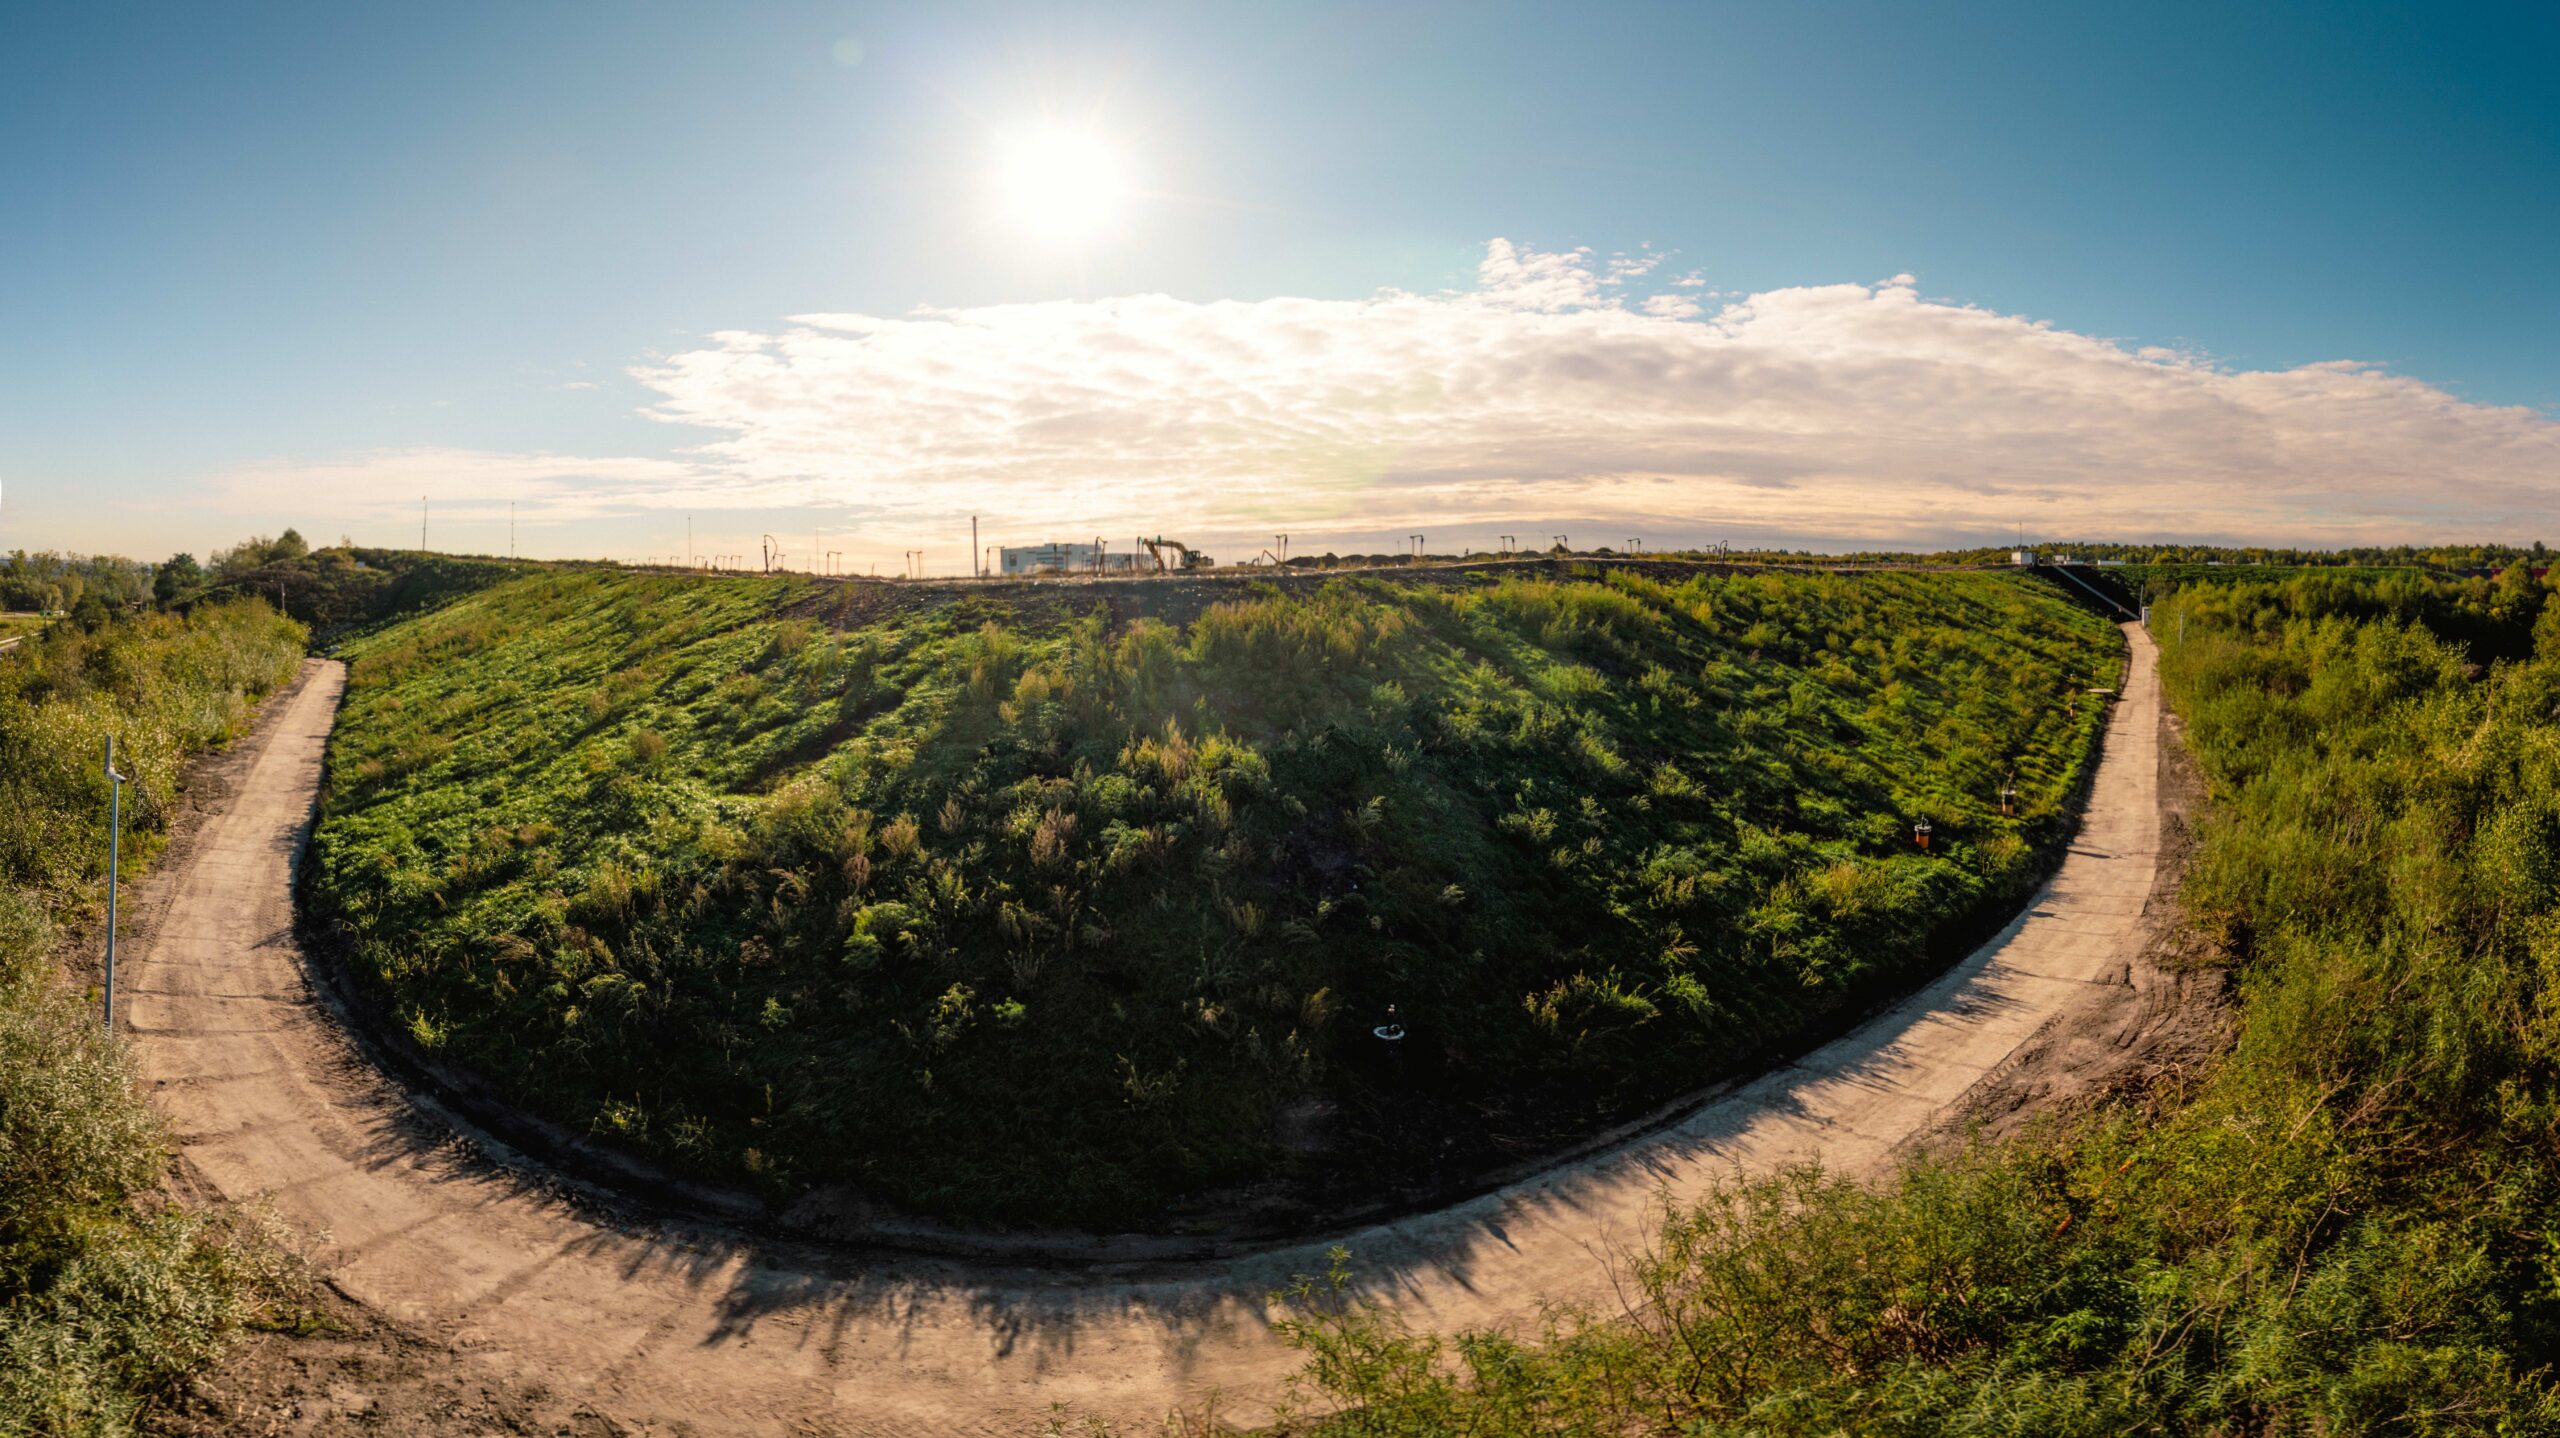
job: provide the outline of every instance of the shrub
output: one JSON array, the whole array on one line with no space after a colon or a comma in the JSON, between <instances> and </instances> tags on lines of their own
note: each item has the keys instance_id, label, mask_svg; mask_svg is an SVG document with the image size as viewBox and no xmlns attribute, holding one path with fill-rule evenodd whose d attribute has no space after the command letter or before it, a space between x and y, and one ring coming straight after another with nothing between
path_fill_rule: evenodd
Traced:
<instances>
[{"instance_id":1,"label":"shrub","mask_svg":"<svg viewBox=\"0 0 2560 1438\"><path fill-rule=\"evenodd\" d=\"M120 737L119 766L132 775L125 862L148 860L190 754L226 739L246 717L249 701L293 673L303 635L261 605L211 605L191 614L106 623L92 633L57 626L0 663L0 859L7 885L0 888L0 1433L126 1434L144 1405L202 1366L277 1293L276 1251L258 1234L171 1206L157 1190L166 1158L156 1117L137 1091L127 1060L100 1035L94 1005L65 986L49 960L56 919L90 916L106 861L98 759L105 734Z\"/></svg>"},{"instance_id":2,"label":"shrub","mask_svg":"<svg viewBox=\"0 0 2560 1438\"><path fill-rule=\"evenodd\" d=\"M697 1171L772 1187L853 1182L888 1200L973 1220L1143 1224L1224 1183L1376 1190L1584 1132L1722 1072L1926 969L2022 893L2054 846L2099 714L2060 701L2111 661L2113 632L2033 582L2008 575L1460 584L1339 583L1305 594L1250 591L1181 622L1060 611L998 591L937 595L818 626L849 591L806 581L532 572L360 637L312 861L319 911L346 930L360 976L523 1103ZM1390 1096L1360 1042L1390 1003L1414 1034L1409 1078ZM512 936L574 970L552 985L442 955L502 953ZM1321 1169L1283 1141L1284 1115L1313 1103L1339 1118ZM1919 813L1967 841L1912 860L1906 831ZM596 974L627 975L649 1000L609 1011ZM1758 656L1723 635L1747 622L1786 637ZM1449 1157L1407 1141L1413 1124L1462 1137ZM1999 815L1997 782L2015 768L2028 813ZM541 844L487 845L488 830L550 826ZM1321 993L1345 1022L1313 1026L1298 996ZM959 1023L944 1008L957 984L974 1012L1017 1020ZM683 1110L687 1128L614 1120Z\"/></svg>"}]
</instances>

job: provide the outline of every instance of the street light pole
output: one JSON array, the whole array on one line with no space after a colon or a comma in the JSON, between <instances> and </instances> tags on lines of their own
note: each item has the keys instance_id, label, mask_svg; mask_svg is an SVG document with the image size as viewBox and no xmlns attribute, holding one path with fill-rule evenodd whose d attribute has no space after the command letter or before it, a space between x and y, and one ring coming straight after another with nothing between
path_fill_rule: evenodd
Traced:
<instances>
[{"instance_id":1,"label":"street light pole","mask_svg":"<svg viewBox=\"0 0 2560 1438\"><path fill-rule=\"evenodd\" d=\"M110 855L104 977L104 1028L109 1037L113 1036L113 1025L118 899L118 872L120 865L120 805L121 785L127 780L116 768L114 759L115 741L111 734L106 738L104 772L111 787L110 832Z\"/></svg>"}]
</instances>

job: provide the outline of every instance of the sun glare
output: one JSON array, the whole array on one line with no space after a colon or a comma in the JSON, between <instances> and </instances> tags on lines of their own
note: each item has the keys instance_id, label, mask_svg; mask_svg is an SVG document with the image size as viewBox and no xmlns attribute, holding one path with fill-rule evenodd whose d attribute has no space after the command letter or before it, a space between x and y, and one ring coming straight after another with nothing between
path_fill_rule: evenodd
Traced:
<instances>
[{"instance_id":1,"label":"sun glare","mask_svg":"<svg viewBox=\"0 0 2560 1438\"><path fill-rule=\"evenodd\" d=\"M998 211L1012 227L1049 243L1067 245L1086 243L1109 230L1124 210L1131 179L1124 155L1104 140L1088 132L1047 125L1006 136L999 142L993 188Z\"/></svg>"}]
</instances>

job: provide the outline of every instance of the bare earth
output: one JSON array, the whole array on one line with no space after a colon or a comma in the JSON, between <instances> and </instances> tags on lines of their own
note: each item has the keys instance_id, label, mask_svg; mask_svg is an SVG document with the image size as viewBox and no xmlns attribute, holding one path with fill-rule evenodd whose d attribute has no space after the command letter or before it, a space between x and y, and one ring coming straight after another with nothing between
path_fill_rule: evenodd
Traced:
<instances>
[{"instance_id":1,"label":"bare earth","mask_svg":"<svg viewBox=\"0 0 2560 1438\"><path fill-rule=\"evenodd\" d=\"M175 1431L480 1433L925 1434L1037 1432L1059 1406L1149 1429L1169 1410L1215 1401L1221 1417L1251 1422L1279 1397L1295 1356L1270 1332L1268 1296L1345 1245L1363 1284L1421 1327L1532 1326L1542 1299L1612 1306L1611 1255L1644 1242L1659 1204L1730 1176L1812 1156L1836 1171L1867 1173L1966 1112L2014 1113L2045 1101L2059 1071L2123 1066L2167 998L2137 987L2161 930L2160 706L2149 637L2127 625L2130 662L2080 831L2054 880L2010 927L1935 982L1848 1035L1642 1136L1456 1206L1220 1264L1129 1263L1098 1238L1092 1266L1061 1269L812 1249L697 1225L633 1218L579 1194L389 1081L356 1053L311 983L293 930L292 875L313 807L343 671L320 661L226 766L230 800L172 853L144 924L125 1004L143 1077L174 1129L191 1187L265 1205L301 1234L338 1295L339 1333L259 1339L168 1427Z\"/></svg>"}]
</instances>

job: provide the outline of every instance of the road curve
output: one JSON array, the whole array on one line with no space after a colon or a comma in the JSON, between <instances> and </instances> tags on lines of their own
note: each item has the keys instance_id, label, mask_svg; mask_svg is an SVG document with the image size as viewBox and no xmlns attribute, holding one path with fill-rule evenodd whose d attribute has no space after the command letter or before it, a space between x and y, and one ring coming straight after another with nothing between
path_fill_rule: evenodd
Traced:
<instances>
[{"instance_id":1,"label":"road curve","mask_svg":"<svg viewBox=\"0 0 2560 1438\"><path fill-rule=\"evenodd\" d=\"M709 1229L614 1218L455 1131L430 1103L402 1091L358 1057L307 980L293 925L291 874L312 813L343 671L316 661L224 807L174 861L125 1006L141 1070L194 1173L226 1197L261 1202L315 1240L315 1257L343 1292L505 1374L640 1425L688 1424L701 1433L1017 1433L1036 1429L1055 1404L1148 1425L1169 1408L1215 1398L1229 1419L1255 1418L1277 1394L1294 1357L1269 1331L1265 1296L1296 1274L1323 1270L1327 1240L1219 1265L1036 1270L909 1257L830 1254ZM1645 1238L1654 1205L1730 1174L1815 1155L1837 1171L1872 1172L1900 1142L1931 1127L2040 1026L2126 974L2156 866L2158 701L2150 639L2128 625L2129 674L2108 726L2086 818L2057 875L2011 926L1941 978L1852 1033L1641 1138L1443 1211L1390 1221L1343 1236L1362 1282L1422 1327L1534 1323L1540 1298L1612 1303L1609 1256Z\"/></svg>"}]
</instances>

